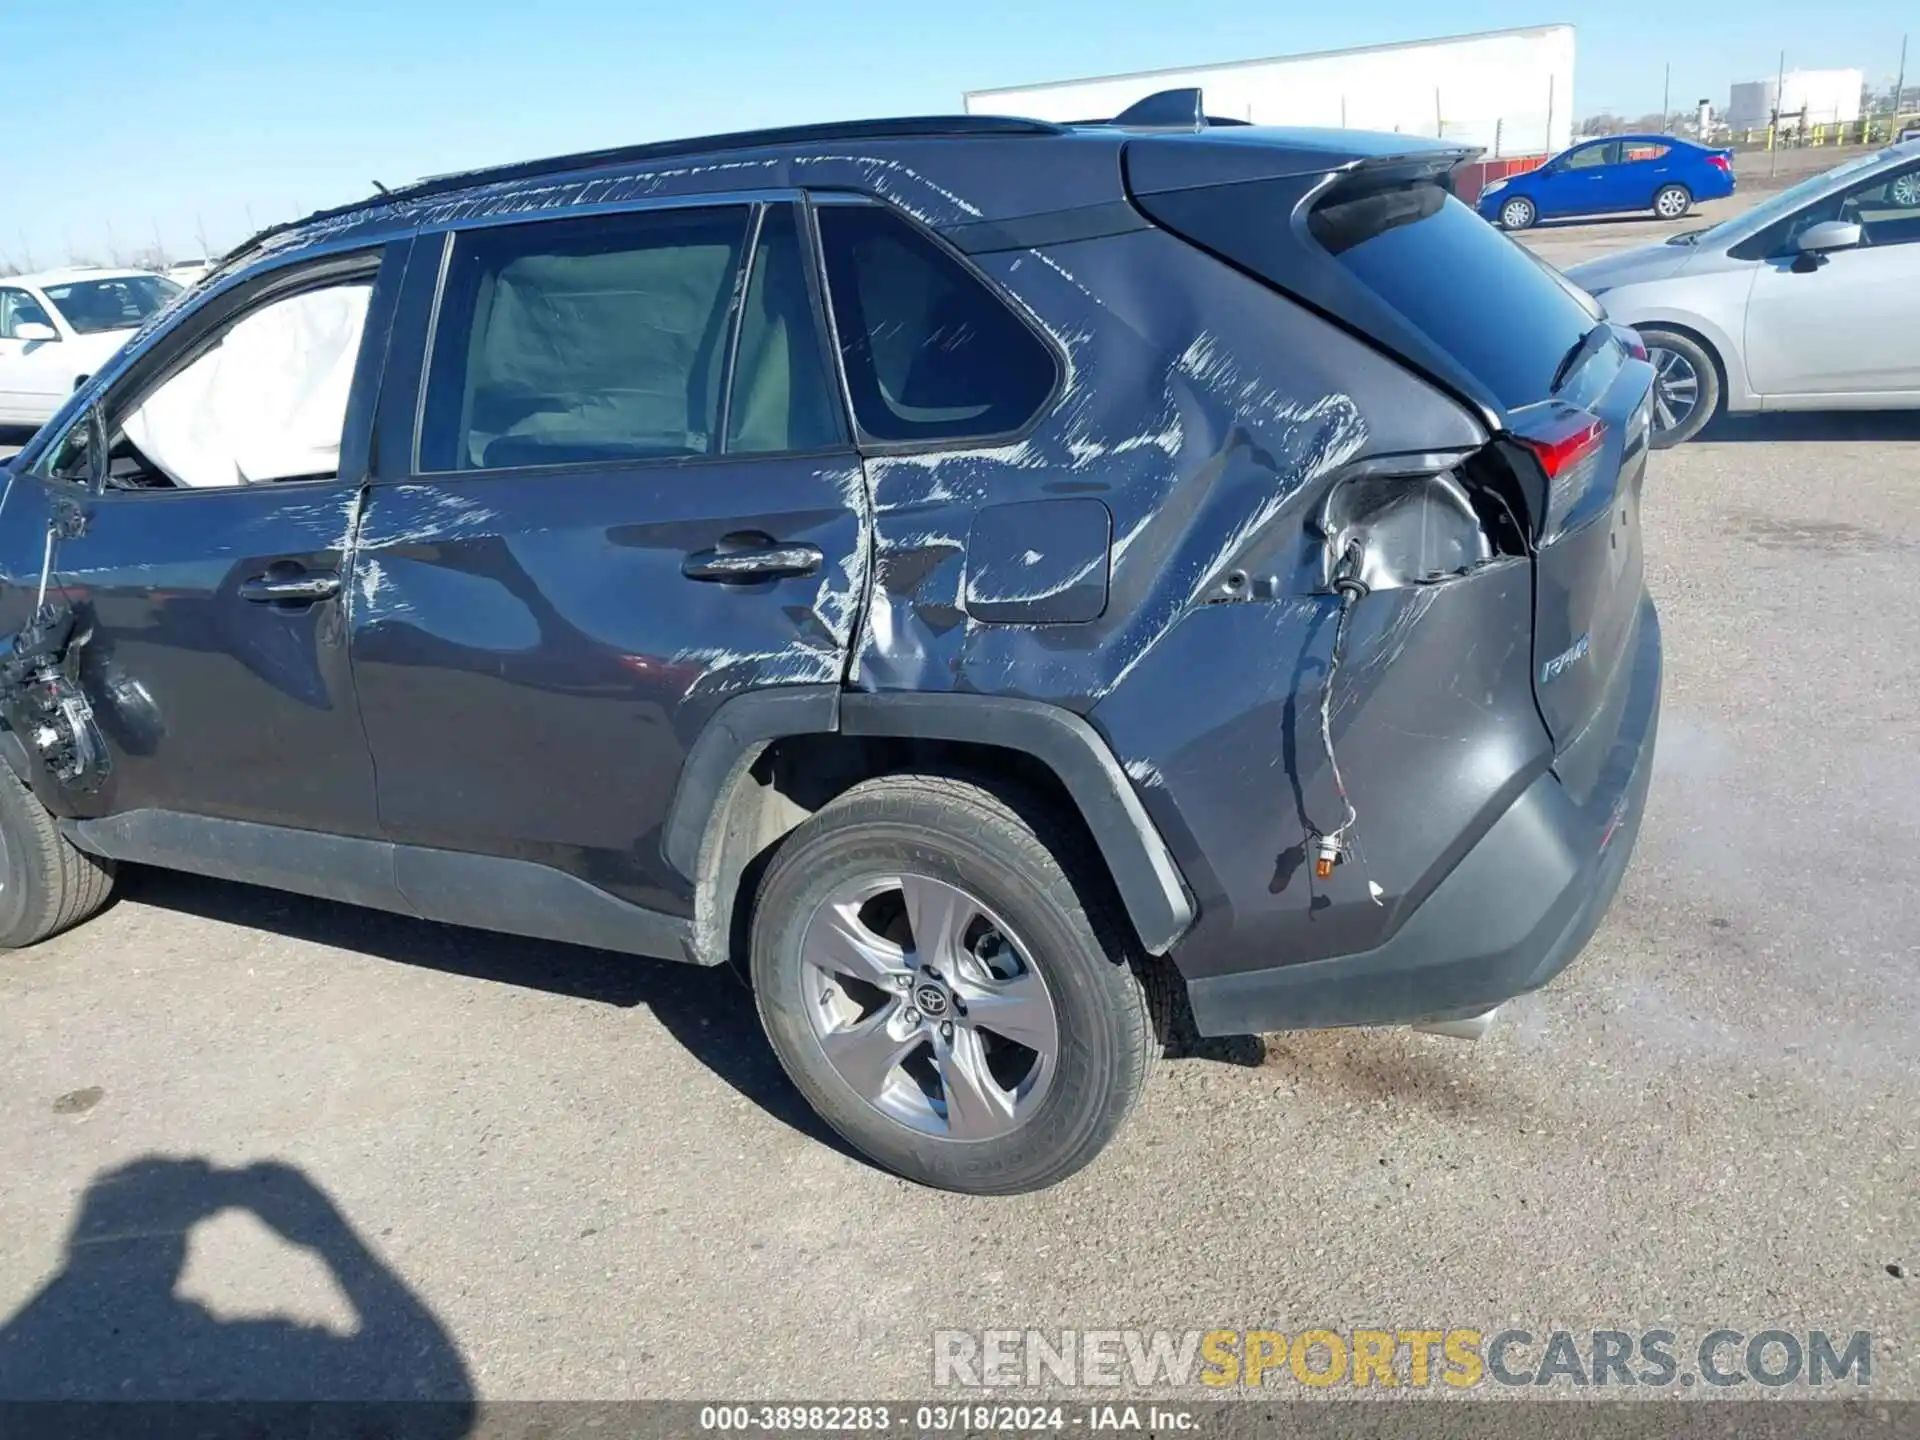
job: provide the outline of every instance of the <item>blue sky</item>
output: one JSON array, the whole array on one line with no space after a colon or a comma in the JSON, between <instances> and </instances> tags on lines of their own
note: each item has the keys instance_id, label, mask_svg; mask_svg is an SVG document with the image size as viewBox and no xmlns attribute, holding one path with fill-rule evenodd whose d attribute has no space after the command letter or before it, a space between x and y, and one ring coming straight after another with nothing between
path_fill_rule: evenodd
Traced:
<instances>
[{"instance_id":1,"label":"blue sky","mask_svg":"<svg viewBox=\"0 0 1920 1440\"><path fill-rule=\"evenodd\" d=\"M1784 46L1790 67L1859 66L1876 85L1892 82L1904 24L1920 53L1920 15L1892 0L1662 7L1662 15L1620 4L1374 1L1367 5L1301 5L1262 0L973 0L937 5L861 0L273 0L252 4L186 0L0 0L0 54L8 58L4 131L0 133L0 258L47 265L163 241L176 254L192 249L200 229L219 250L260 226L429 173L598 146L761 125L884 114L956 111L964 90L1112 72L1326 49L1531 24L1570 22L1578 28L1574 112L1610 109L1632 116L1659 109L1663 65L1672 62L1674 105L1708 95L1724 105L1730 82L1771 74Z\"/></svg>"}]
</instances>

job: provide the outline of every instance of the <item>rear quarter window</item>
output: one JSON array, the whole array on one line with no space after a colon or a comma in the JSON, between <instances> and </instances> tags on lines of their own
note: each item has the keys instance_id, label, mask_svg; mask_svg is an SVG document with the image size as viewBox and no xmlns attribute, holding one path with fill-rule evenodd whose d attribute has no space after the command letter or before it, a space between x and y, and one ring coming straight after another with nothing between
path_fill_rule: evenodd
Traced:
<instances>
[{"instance_id":1,"label":"rear quarter window","mask_svg":"<svg viewBox=\"0 0 1920 1440\"><path fill-rule=\"evenodd\" d=\"M872 441L904 443L993 437L1020 430L1051 396L1058 377L1053 352L990 286L931 238L883 204L825 204L816 211L837 337L854 412L864 436Z\"/></svg>"}]
</instances>

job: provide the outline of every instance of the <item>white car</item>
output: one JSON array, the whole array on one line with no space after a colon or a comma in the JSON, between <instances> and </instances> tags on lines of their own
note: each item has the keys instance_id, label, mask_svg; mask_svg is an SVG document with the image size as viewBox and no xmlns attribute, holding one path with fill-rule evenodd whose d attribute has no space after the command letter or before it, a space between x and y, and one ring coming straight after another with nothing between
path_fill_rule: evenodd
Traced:
<instances>
[{"instance_id":1,"label":"white car","mask_svg":"<svg viewBox=\"0 0 1920 1440\"><path fill-rule=\"evenodd\" d=\"M1609 318L1639 330L1656 370L1652 444L1661 449L1697 434L1721 407L1731 412L1920 408L1920 141L1911 141L1847 161L1710 228L1573 266L1566 277L1600 299Z\"/></svg>"},{"instance_id":2,"label":"white car","mask_svg":"<svg viewBox=\"0 0 1920 1440\"><path fill-rule=\"evenodd\" d=\"M161 275L132 270L74 269L0 278L0 425L40 425L51 417L76 386L118 350L135 329L182 291L181 286Z\"/></svg>"}]
</instances>

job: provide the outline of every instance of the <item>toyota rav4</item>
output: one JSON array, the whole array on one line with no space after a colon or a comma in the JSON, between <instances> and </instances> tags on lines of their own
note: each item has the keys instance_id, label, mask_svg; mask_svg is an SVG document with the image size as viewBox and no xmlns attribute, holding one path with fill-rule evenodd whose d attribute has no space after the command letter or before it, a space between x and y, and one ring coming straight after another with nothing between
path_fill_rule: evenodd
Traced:
<instances>
[{"instance_id":1,"label":"toyota rav4","mask_svg":"<svg viewBox=\"0 0 1920 1440\"><path fill-rule=\"evenodd\" d=\"M1636 339L1452 195L1460 148L1407 137L1213 124L1178 94L1098 125L965 117L807 127L614 150L429 180L262 234L147 324L10 464L0 517L1 943L26 947L100 907L116 861L161 865L462 924L746 972L771 1045L805 1098L861 1152L922 1183L999 1194L1049 1185L1087 1163L1122 1125L1174 1011L1199 1035L1414 1023L1471 1030L1503 999L1545 984L1582 949L1618 887L1642 814L1660 695L1660 632L1643 584L1639 514L1652 374Z\"/></svg>"}]
</instances>

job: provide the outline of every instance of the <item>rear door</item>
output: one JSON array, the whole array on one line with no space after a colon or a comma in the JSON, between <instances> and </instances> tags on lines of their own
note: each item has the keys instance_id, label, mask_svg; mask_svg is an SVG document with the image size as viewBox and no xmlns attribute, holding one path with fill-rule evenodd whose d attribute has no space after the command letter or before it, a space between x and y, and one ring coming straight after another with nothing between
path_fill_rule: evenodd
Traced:
<instances>
[{"instance_id":1,"label":"rear door","mask_svg":"<svg viewBox=\"0 0 1920 1440\"><path fill-rule=\"evenodd\" d=\"M1608 209L1633 210L1650 208L1656 191L1671 178L1674 151L1668 144L1652 139L1620 141L1620 162L1608 171L1607 192Z\"/></svg>"},{"instance_id":2,"label":"rear door","mask_svg":"<svg viewBox=\"0 0 1920 1440\"><path fill-rule=\"evenodd\" d=\"M690 889L661 856L661 833L687 751L717 708L736 694L777 685L840 685L861 590L865 489L828 364L807 217L794 197L766 198L469 228L422 240L398 323L416 380L399 383L364 514L350 606L352 663L378 772L380 822L393 841L533 861L573 874L636 904L686 915Z\"/></svg>"}]
</instances>

